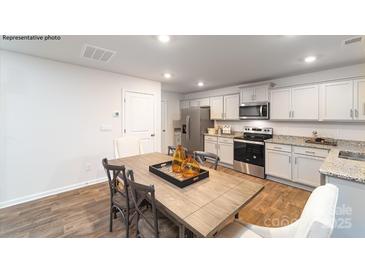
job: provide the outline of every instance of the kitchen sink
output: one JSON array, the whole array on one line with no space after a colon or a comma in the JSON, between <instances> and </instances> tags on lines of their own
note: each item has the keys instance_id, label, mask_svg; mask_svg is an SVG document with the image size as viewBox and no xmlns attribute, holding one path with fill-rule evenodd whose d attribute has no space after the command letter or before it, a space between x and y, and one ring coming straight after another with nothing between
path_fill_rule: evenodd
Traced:
<instances>
[{"instance_id":1,"label":"kitchen sink","mask_svg":"<svg viewBox=\"0 0 365 274\"><path fill-rule=\"evenodd\" d=\"M340 151L338 157L341 158L360 161L365 161L365 153L360 153L348 151Z\"/></svg>"}]
</instances>

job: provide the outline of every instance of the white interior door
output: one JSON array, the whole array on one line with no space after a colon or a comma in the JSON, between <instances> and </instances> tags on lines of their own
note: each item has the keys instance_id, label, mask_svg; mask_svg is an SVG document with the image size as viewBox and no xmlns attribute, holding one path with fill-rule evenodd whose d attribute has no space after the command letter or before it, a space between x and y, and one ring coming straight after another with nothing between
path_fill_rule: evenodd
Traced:
<instances>
[{"instance_id":1,"label":"white interior door","mask_svg":"<svg viewBox=\"0 0 365 274\"><path fill-rule=\"evenodd\" d=\"M162 109L161 116L161 149L163 153L167 154L168 140L168 131L167 126L168 128L167 121L168 109L167 105L168 105L166 100L162 100L161 103L161 111Z\"/></svg>"},{"instance_id":2,"label":"white interior door","mask_svg":"<svg viewBox=\"0 0 365 274\"><path fill-rule=\"evenodd\" d=\"M148 94L142 93L125 91L124 96L124 136L135 136L139 139L142 153L149 153L155 151L155 107L155 99L153 94Z\"/></svg>"}]
</instances>

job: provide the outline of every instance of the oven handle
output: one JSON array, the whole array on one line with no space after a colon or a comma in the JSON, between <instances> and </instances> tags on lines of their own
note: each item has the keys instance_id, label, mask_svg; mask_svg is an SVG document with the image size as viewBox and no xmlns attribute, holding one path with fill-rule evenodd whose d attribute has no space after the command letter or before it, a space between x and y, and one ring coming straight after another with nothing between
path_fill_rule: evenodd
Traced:
<instances>
[{"instance_id":1,"label":"oven handle","mask_svg":"<svg viewBox=\"0 0 365 274\"><path fill-rule=\"evenodd\" d=\"M242 140L234 139L234 142L247 143L252 144L263 145L266 143L262 142L259 142L246 140Z\"/></svg>"},{"instance_id":2,"label":"oven handle","mask_svg":"<svg viewBox=\"0 0 365 274\"><path fill-rule=\"evenodd\" d=\"M260 117L263 117L263 105L261 105L260 108Z\"/></svg>"}]
</instances>

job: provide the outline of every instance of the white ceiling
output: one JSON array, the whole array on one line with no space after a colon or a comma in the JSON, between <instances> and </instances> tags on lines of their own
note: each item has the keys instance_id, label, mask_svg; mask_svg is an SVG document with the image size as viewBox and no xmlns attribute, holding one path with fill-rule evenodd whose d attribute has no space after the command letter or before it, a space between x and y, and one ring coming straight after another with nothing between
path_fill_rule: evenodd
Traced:
<instances>
[{"instance_id":1,"label":"white ceiling","mask_svg":"<svg viewBox=\"0 0 365 274\"><path fill-rule=\"evenodd\" d=\"M269 79L358 63L365 62L365 52L364 43L347 47L342 46L342 41L353 36L172 36L169 44L162 44L153 36L96 36L63 36L60 41L39 42L35 41L12 41L0 40L0 48L55 60L144 78L162 82L163 91L189 92ZM115 51L117 53L108 64L81 58L81 50L86 43ZM316 55L319 60L310 64L303 62L303 58L309 55ZM173 77L168 80L164 79L162 74L169 71ZM204 81L205 85L202 89L196 85L198 81Z\"/></svg>"}]
</instances>

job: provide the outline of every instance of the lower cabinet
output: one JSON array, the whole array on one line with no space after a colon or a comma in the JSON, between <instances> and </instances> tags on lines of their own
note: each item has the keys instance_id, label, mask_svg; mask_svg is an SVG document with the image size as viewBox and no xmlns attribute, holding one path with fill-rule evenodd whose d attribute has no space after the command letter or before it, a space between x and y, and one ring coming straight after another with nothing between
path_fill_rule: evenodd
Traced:
<instances>
[{"instance_id":1,"label":"lower cabinet","mask_svg":"<svg viewBox=\"0 0 365 274\"><path fill-rule=\"evenodd\" d=\"M293 181L303 184L310 185L315 187L320 186L321 180L319 169L322 164L324 159L317 157L313 157L305 155L293 154Z\"/></svg>"},{"instance_id":2,"label":"lower cabinet","mask_svg":"<svg viewBox=\"0 0 365 274\"><path fill-rule=\"evenodd\" d=\"M266 174L278 178L283 179L297 183L313 187L318 187L321 183L321 178L319 170L325 158L328 154L328 150L313 148L308 148L286 145L282 145L268 144L266 148L266 158L265 166Z\"/></svg>"},{"instance_id":3,"label":"lower cabinet","mask_svg":"<svg viewBox=\"0 0 365 274\"><path fill-rule=\"evenodd\" d=\"M291 180L292 176L291 171L291 153L287 152L278 151L266 149L266 162L265 164L266 174L276 177L284 179Z\"/></svg>"},{"instance_id":4,"label":"lower cabinet","mask_svg":"<svg viewBox=\"0 0 365 274\"><path fill-rule=\"evenodd\" d=\"M233 165L233 139L231 138L217 137L209 136L205 136L204 147L205 152L208 152L216 154L220 157L220 162L225 164L232 165Z\"/></svg>"}]
</instances>

